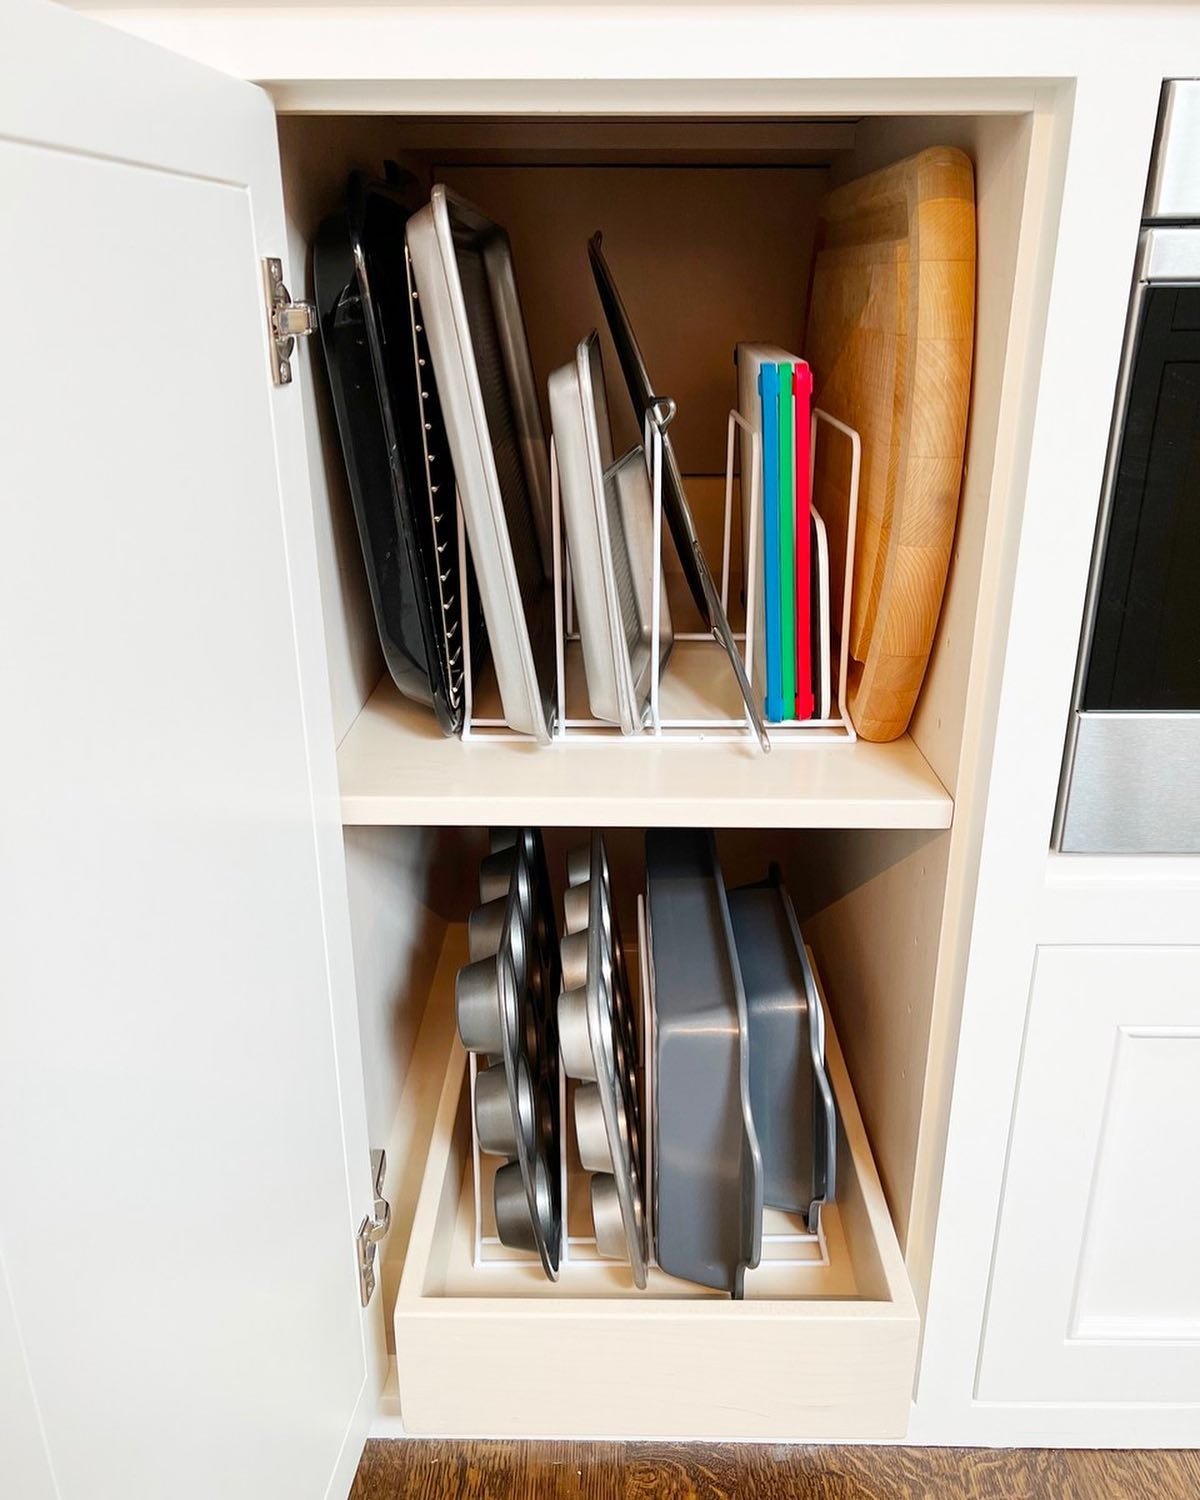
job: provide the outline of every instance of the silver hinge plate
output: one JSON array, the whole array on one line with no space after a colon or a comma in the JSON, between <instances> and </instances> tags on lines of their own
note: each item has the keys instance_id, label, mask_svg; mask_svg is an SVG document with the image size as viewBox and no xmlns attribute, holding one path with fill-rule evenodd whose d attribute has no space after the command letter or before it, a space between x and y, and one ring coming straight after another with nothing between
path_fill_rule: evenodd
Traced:
<instances>
[{"instance_id":1,"label":"silver hinge plate","mask_svg":"<svg viewBox=\"0 0 1200 1500\"><path fill-rule=\"evenodd\" d=\"M318 328L315 304L293 300L283 281L282 261L277 258L266 258L263 263L264 284L269 326L269 342L273 383L284 386L292 381L291 359L295 338L310 336Z\"/></svg>"},{"instance_id":2,"label":"silver hinge plate","mask_svg":"<svg viewBox=\"0 0 1200 1500\"><path fill-rule=\"evenodd\" d=\"M357 1231L356 1239L361 1305L367 1306L374 1292L377 1280L375 1267L378 1243L386 1236L390 1223L390 1203L382 1196L386 1172L386 1153L381 1150L372 1150L371 1157L374 1192L373 1212L363 1219Z\"/></svg>"}]
</instances>

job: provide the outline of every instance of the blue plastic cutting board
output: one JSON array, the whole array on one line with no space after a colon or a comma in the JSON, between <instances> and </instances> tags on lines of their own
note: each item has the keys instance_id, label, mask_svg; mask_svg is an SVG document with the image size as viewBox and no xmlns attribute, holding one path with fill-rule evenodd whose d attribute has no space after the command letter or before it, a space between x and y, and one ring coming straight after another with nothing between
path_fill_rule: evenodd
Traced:
<instances>
[{"instance_id":1,"label":"blue plastic cutting board","mask_svg":"<svg viewBox=\"0 0 1200 1500\"><path fill-rule=\"evenodd\" d=\"M780 579L779 390L779 366L764 362L759 373L759 392L762 405L762 426L764 573L766 684L765 715L769 722L781 722L784 716L782 686L782 625Z\"/></svg>"}]
</instances>

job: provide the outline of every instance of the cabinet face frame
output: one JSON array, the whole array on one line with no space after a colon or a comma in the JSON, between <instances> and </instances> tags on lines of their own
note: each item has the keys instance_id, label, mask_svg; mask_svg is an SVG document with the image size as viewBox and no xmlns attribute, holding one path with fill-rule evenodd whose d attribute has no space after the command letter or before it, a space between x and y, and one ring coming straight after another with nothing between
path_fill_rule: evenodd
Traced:
<instances>
[{"instance_id":1,"label":"cabinet face frame","mask_svg":"<svg viewBox=\"0 0 1200 1500\"><path fill-rule=\"evenodd\" d=\"M1158 1405L1039 1399L1035 1378L999 1393L979 1385L982 1338L1016 1093L1026 1050L1029 995L1038 946L1074 942L1195 942L1194 904L1186 915L1195 862L1098 860L1049 854L1049 841L1142 202L1162 78L1176 70L1183 32L1136 28L1133 12L1114 20L1113 57L1124 47L1131 66L1123 77L1112 60L1081 60L1068 99L1045 123L1056 141L1051 163L1063 212L1035 270L1036 294L1044 300L1045 343L1025 415L1024 508L1020 531L1012 536L1015 571L1012 611L991 689L998 703L985 798L979 873L963 951L963 1012L941 1199L954 1207L954 1231L936 1245L913 1437L992 1444L1193 1446L1200 1435L1200 1415L1185 1401ZM1188 46L1198 45L1197 27L1187 19Z\"/></svg>"},{"instance_id":2,"label":"cabinet face frame","mask_svg":"<svg viewBox=\"0 0 1200 1500\"><path fill-rule=\"evenodd\" d=\"M903 1230L909 1270L920 1304L927 1296L954 1066L967 933L982 832L982 794L989 761L991 716L996 711L996 671L1023 499L1021 442L1029 415L1028 390L1040 360L1046 241L1054 236L1060 202L1056 155L1070 114L1070 88L1056 83L969 83L936 80L883 91L877 82L769 85L763 90L728 81L704 91L683 84L670 90L672 112L703 99L710 110L762 109L764 98L779 108L871 109L883 94L886 106L934 116L957 109L998 115L1021 114L1028 122L1028 150L1017 192L1021 222L1014 266L1005 270L1002 356L993 363L988 404L994 406L995 434L979 484L987 501L978 524L979 583L948 633L956 653L949 698L930 704L927 725L940 773L957 793L953 826L930 866L932 872L920 904L923 939L936 949L932 992L923 990L918 1004L928 1011L928 1042L900 1117L919 1121L897 1155L900 1174L911 1174L911 1210ZM317 93L324 85L289 85L275 92L281 107L408 108L430 112L435 95L417 81L379 85L341 84L332 93ZM554 85L515 86L494 79L486 86L459 83L436 96L439 107L468 110L514 108L517 97L533 110L567 102ZM582 88L571 97L629 112L663 107L661 91L637 81L617 80L599 91ZM454 808L453 821L479 823L492 817L485 797L473 796ZM572 822L588 822L586 805L575 802L556 815ZM372 810L357 802L348 815L355 821L371 818ZM866 1008L889 1005L885 986ZM416 812L409 806L394 815L412 818ZM420 816L439 821L432 806ZM740 821L729 809L721 820ZM981 278L998 273L981 266Z\"/></svg>"}]
</instances>

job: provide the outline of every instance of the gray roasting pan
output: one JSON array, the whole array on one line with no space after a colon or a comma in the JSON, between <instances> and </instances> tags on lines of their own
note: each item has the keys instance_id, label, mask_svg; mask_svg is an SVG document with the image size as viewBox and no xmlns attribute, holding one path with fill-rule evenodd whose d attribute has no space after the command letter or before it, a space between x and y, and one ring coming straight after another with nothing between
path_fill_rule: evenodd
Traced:
<instances>
[{"instance_id":1,"label":"gray roasting pan","mask_svg":"<svg viewBox=\"0 0 1200 1500\"><path fill-rule=\"evenodd\" d=\"M514 729L549 743L554 715L555 656L548 456L507 232L443 185L436 185L429 204L409 219L406 234L417 291L416 318L427 334L506 722Z\"/></svg>"},{"instance_id":2,"label":"gray roasting pan","mask_svg":"<svg viewBox=\"0 0 1200 1500\"><path fill-rule=\"evenodd\" d=\"M834 1101L824 1062L824 1021L821 1003L792 904L774 865L766 883L730 891L729 905L747 999L750 1046L750 1081L752 1112L763 1158L766 1205L802 1214L811 1233L818 1231L821 1206L836 1195L836 1121Z\"/></svg>"},{"instance_id":3,"label":"gray roasting pan","mask_svg":"<svg viewBox=\"0 0 1200 1500\"><path fill-rule=\"evenodd\" d=\"M711 831L658 829L646 833L647 911L655 1009L653 1157L657 1259L663 1271L741 1297L745 1270L760 1261L763 1199L762 1161L751 1113L747 1008L725 890Z\"/></svg>"}]
</instances>

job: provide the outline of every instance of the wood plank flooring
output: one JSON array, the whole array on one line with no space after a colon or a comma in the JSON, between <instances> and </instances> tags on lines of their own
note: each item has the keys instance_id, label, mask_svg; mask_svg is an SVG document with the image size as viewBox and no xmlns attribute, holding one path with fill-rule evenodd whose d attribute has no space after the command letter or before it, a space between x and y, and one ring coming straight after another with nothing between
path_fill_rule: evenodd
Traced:
<instances>
[{"instance_id":1,"label":"wood plank flooring","mask_svg":"<svg viewBox=\"0 0 1200 1500\"><path fill-rule=\"evenodd\" d=\"M662 1445L649 1443L479 1442L409 1440L368 1444L349 1500L734 1500L990 1500L1195 1500L1200 1494L1200 1453L1189 1451L988 1450L744 1445Z\"/></svg>"}]
</instances>

